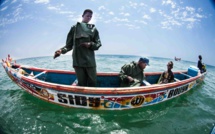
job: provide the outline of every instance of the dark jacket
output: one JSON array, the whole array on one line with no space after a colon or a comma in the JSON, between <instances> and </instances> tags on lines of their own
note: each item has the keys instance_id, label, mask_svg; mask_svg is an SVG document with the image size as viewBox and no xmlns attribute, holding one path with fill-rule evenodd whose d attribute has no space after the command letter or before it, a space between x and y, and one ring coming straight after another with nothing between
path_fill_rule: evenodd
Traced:
<instances>
[{"instance_id":1,"label":"dark jacket","mask_svg":"<svg viewBox=\"0 0 215 134\"><path fill-rule=\"evenodd\" d=\"M131 64L126 64L122 67L120 72L119 75L119 76L121 80L121 87L125 87L140 86L142 85L142 81L143 81L145 76L144 75L144 70L141 69L136 62L132 61L134 62L129 63ZM127 78L127 76L131 76L134 80L133 82L129 82Z\"/></svg>"},{"instance_id":2,"label":"dark jacket","mask_svg":"<svg viewBox=\"0 0 215 134\"><path fill-rule=\"evenodd\" d=\"M200 71L202 71L202 67L203 65L201 60L199 60L198 63L198 65L197 65Z\"/></svg>"},{"instance_id":3,"label":"dark jacket","mask_svg":"<svg viewBox=\"0 0 215 134\"><path fill-rule=\"evenodd\" d=\"M61 47L62 53L63 54L64 54L73 49L72 58L73 56L73 66L82 67L96 67L95 55L94 51L99 49L100 46L101 48L101 41L100 43L99 33L94 24L80 23L78 22L77 24L73 26L68 34L66 44L62 49ZM91 46L92 47L88 48L80 46L81 43L85 43L83 42L90 42Z\"/></svg>"}]
</instances>

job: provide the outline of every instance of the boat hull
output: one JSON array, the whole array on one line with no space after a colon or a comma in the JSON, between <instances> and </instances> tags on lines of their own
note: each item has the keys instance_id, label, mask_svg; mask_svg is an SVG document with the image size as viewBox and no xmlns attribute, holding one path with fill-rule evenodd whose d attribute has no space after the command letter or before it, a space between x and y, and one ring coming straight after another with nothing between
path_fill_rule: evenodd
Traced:
<instances>
[{"instance_id":1,"label":"boat hull","mask_svg":"<svg viewBox=\"0 0 215 134\"><path fill-rule=\"evenodd\" d=\"M33 77L25 76L21 74L15 69L9 66L4 62L2 64L6 72L13 82L14 82L20 87L30 94L36 97L49 102L64 106L77 108L81 108L101 110L120 110L138 108L156 104L166 101L179 96L189 91L193 88L199 84L204 80L206 73L184 80L167 84L155 84L147 86L135 87L130 88L130 87L123 88L117 87L112 88L111 86L106 88L102 87L82 87L70 85L66 85L53 83L42 81ZM104 76L108 76L113 75L117 76L117 73L101 73L100 75ZM146 75L151 75L155 73L146 73ZM44 72L51 70L40 70ZM64 73L68 73L68 71L63 71ZM19 68L22 66L18 64ZM76 73L70 72L74 75ZM50 71L55 71L54 69ZM180 72L175 72L176 74Z\"/></svg>"}]
</instances>

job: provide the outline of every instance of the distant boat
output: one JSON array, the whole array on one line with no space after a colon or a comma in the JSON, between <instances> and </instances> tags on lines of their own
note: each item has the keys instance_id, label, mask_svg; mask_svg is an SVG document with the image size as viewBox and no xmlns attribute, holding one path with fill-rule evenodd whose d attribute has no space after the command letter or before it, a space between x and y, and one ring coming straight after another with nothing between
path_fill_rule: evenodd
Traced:
<instances>
[{"instance_id":1,"label":"distant boat","mask_svg":"<svg viewBox=\"0 0 215 134\"><path fill-rule=\"evenodd\" d=\"M128 87L120 88L120 80L117 73L97 73L97 87L85 87L77 86L77 82L75 72L63 70L44 69L23 65L18 64L12 60L9 56L6 60L2 60L2 64L6 72L13 82L30 94L36 97L51 103L58 104L64 106L70 107L91 109L98 110L120 110L138 108L156 104L166 101L179 96L189 91L194 87L199 84L203 81L205 77L207 72L201 74L197 68L193 67L189 67L188 70L174 72L175 82L170 83L166 84L157 84L162 72L145 72L146 80L142 82L144 86L136 87Z\"/></svg>"},{"instance_id":2,"label":"distant boat","mask_svg":"<svg viewBox=\"0 0 215 134\"><path fill-rule=\"evenodd\" d=\"M175 61L180 61L182 59L180 58L176 58L175 56Z\"/></svg>"}]
</instances>

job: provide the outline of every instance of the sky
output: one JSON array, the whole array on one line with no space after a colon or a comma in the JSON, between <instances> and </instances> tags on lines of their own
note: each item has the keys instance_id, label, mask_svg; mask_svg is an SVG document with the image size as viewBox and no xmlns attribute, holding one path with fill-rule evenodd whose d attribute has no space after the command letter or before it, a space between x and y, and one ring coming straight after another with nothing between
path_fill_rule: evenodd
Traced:
<instances>
[{"instance_id":1,"label":"sky","mask_svg":"<svg viewBox=\"0 0 215 134\"><path fill-rule=\"evenodd\" d=\"M9 54L16 59L32 57L47 56L53 56L54 52L65 45L67 35L71 27L82 20L82 14L85 9L89 9L93 10L93 17L90 23L95 24L99 32L100 38L102 43L102 47L95 54L140 55L138 56L173 58L176 56L183 60L197 62L198 60L198 55L202 55L203 59L203 63L215 66L214 54L215 48L215 7L212 0L139 0L83 0L79 1L75 0L0 0L0 58L4 59ZM66 53L71 55L72 51Z\"/></svg>"}]
</instances>

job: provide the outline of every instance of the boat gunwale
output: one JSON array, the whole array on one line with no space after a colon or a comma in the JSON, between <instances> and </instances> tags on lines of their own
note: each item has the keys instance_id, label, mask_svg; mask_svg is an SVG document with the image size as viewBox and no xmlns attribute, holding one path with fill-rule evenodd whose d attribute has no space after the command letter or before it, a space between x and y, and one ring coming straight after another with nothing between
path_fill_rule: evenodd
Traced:
<instances>
[{"instance_id":1,"label":"boat gunwale","mask_svg":"<svg viewBox=\"0 0 215 134\"><path fill-rule=\"evenodd\" d=\"M151 93L169 89L178 87L189 83L196 80L202 76L203 74L197 76L189 78L190 79L181 80L176 82L165 84L156 84L147 86L135 87L120 87L112 88L106 87L108 88L94 87L82 87L69 85L57 84L36 79L22 75L21 75L20 79L30 83L34 84L38 86L41 86L45 88L49 88L56 91L62 91L67 92L80 94L84 94L107 95L127 95L132 94ZM23 65L15 64L19 67L23 67L36 71L43 71L60 73L71 74L75 74L75 72L65 70L61 70L47 69L33 67L27 66L21 66ZM101 72L103 73L98 73L98 76L109 76L118 75L118 73ZM160 74L163 72L146 72L145 74L146 76L149 75L153 74L154 75ZM178 72L174 72L174 74L179 74L182 72L187 72L185 71L176 71ZM18 73L10 67L7 67L11 69L10 70L16 72L14 73Z\"/></svg>"}]
</instances>

